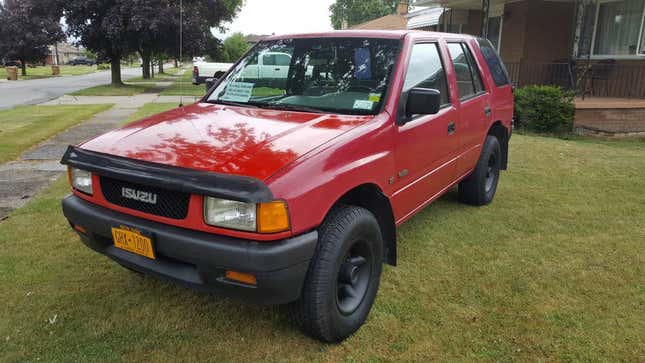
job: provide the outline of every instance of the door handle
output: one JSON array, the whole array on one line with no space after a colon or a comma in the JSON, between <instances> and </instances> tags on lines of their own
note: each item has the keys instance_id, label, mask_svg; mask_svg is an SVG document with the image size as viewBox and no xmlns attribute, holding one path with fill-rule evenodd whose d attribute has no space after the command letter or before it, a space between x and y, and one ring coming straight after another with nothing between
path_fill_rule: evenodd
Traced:
<instances>
[{"instance_id":1,"label":"door handle","mask_svg":"<svg viewBox=\"0 0 645 363\"><path fill-rule=\"evenodd\" d=\"M486 106L485 108L484 106L484 112L486 116L490 116L491 114L491 108L490 106Z\"/></svg>"},{"instance_id":2,"label":"door handle","mask_svg":"<svg viewBox=\"0 0 645 363\"><path fill-rule=\"evenodd\" d=\"M448 135L451 135L455 133L456 131L456 126L455 122L450 122L448 125Z\"/></svg>"},{"instance_id":3,"label":"door handle","mask_svg":"<svg viewBox=\"0 0 645 363\"><path fill-rule=\"evenodd\" d=\"M278 68L274 68L275 71L279 71L282 69Z\"/></svg>"}]
</instances>

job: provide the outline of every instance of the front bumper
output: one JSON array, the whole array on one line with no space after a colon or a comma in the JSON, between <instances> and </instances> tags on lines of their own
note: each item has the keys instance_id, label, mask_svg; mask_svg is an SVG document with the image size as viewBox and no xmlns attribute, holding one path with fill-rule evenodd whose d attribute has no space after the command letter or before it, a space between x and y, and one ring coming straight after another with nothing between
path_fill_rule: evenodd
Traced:
<instances>
[{"instance_id":1,"label":"front bumper","mask_svg":"<svg viewBox=\"0 0 645 363\"><path fill-rule=\"evenodd\" d=\"M84 228L87 232L79 234L83 243L94 250L107 256L125 267L161 278L173 281L204 292L212 292L267 304L280 304L290 302L299 298L310 260L314 253L317 240L317 232L313 231L296 237L273 242L256 242L179 228L131 216L89 203L71 194L63 200L62 205L64 214L70 223ZM150 259L115 247L112 241L111 228L120 225L125 225L152 233L156 259ZM232 270L254 274L258 285L252 286L225 279L225 270Z\"/></svg>"}]
</instances>

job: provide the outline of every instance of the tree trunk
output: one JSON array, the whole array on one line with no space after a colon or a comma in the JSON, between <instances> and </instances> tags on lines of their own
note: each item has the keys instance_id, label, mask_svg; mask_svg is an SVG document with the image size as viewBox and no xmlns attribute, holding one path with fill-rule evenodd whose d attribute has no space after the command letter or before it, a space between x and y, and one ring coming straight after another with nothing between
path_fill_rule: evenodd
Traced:
<instances>
[{"instance_id":1,"label":"tree trunk","mask_svg":"<svg viewBox=\"0 0 645 363\"><path fill-rule=\"evenodd\" d=\"M158 70L158 74L163 74L164 72L163 64L163 60L162 57L159 57L158 61L159 63Z\"/></svg>"},{"instance_id":2,"label":"tree trunk","mask_svg":"<svg viewBox=\"0 0 645 363\"><path fill-rule=\"evenodd\" d=\"M26 70L26 63L24 59L20 58L19 59L21 63L21 74L22 76L26 76L27 75Z\"/></svg>"},{"instance_id":3,"label":"tree trunk","mask_svg":"<svg viewBox=\"0 0 645 363\"><path fill-rule=\"evenodd\" d=\"M140 53L142 60L142 75L143 79L149 79L151 78L150 73L150 62L151 64L150 58L151 58L149 54L145 54L141 51Z\"/></svg>"},{"instance_id":4,"label":"tree trunk","mask_svg":"<svg viewBox=\"0 0 645 363\"><path fill-rule=\"evenodd\" d=\"M121 77L120 56L112 56L111 59L111 63L110 67L111 71L111 84L114 86L121 86L123 85Z\"/></svg>"}]
</instances>

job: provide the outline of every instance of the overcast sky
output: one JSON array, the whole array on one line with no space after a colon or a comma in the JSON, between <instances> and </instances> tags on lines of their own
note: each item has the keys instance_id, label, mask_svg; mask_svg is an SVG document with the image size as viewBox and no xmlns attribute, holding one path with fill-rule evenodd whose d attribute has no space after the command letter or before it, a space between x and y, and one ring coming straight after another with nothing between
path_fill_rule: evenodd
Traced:
<instances>
[{"instance_id":1,"label":"overcast sky","mask_svg":"<svg viewBox=\"0 0 645 363\"><path fill-rule=\"evenodd\" d=\"M330 18L329 6L335 1L333 0L246 0L244 5L233 22L224 25L228 28L226 34L215 34L220 38L224 38L234 32L241 32L245 34L256 34L260 35L273 34L284 34L306 32L327 31L332 29Z\"/></svg>"}]
</instances>

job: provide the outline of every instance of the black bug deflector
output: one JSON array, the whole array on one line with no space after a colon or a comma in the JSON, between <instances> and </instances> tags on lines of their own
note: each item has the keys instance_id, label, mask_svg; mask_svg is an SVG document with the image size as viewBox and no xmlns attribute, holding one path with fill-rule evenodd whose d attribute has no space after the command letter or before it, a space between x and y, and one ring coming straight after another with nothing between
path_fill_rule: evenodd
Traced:
<instances>
[{"instance_id":1,"label":"black bug deflector","mask_svg":"<svg viewBox=\"0 0 645 363\"><path fill-rule=\"evenodd\" d=\"M82 149L70 145L66 151L61 161L62 164L89 171L100 175L135 183L159 187L184 192L253 203L268 202L274 199L270 189L260 180L249 177L230 175L171 166L121 157Z\"/></svg>"}]
</instances>

